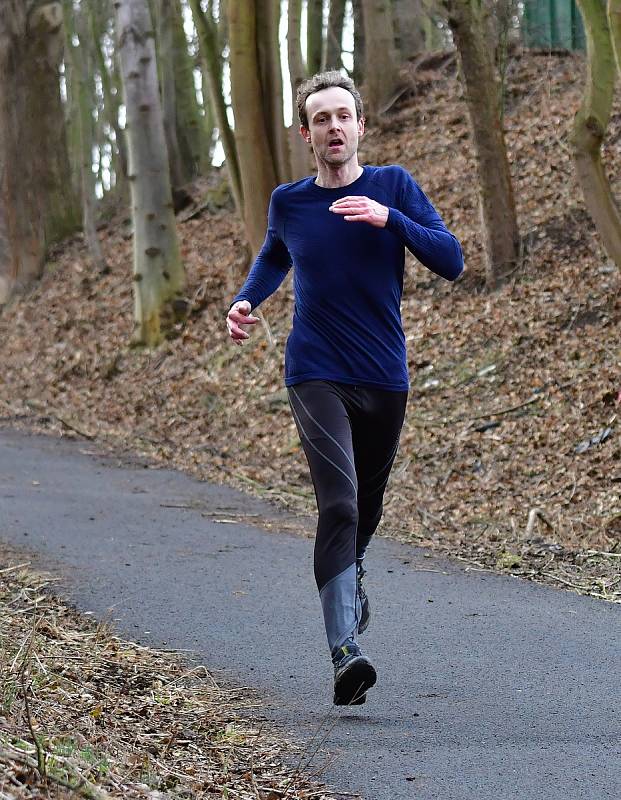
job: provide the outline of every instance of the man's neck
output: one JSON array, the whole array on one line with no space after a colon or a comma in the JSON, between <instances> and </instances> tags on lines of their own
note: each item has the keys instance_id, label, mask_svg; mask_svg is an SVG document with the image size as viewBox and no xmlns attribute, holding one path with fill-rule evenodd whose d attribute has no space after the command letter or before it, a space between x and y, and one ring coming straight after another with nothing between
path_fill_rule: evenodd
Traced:
<instances>
[{"instance_id":1,"label":"man's neck","mask_svg":"<svg viewBox=\"0 0 621 800\"><path fill-rule=\"evenodd\" d=\"M358 163L357 156L344 164L336 166L330 165L323 162L317 164L318 174L315 183L322 188L338 188L346 186L352 183L360 177L363 171L362 167Z\"/></svg>"}]
</instances>

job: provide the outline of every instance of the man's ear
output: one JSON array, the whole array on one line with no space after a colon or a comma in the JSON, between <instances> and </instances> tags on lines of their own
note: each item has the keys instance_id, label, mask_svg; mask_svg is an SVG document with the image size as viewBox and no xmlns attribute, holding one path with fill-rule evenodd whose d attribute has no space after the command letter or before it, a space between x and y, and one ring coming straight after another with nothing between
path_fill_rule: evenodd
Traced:
<instances>
[{"instance_id":1,"label":"man's ear","mask_svg":"<svg viewBox=\"0 0 621 800\"><path fill-rule=\"evenodd\" d=\"M302 125L300 125L299 132L303 139L309 144L311 143L311 135L309 129Z\"/></svg>"},{"instance_id":2,"label":"man's ear","mask_svg":"<svg viewBox=\"0 0 621 800\"><path fill-rule=\"evenodd\" d=\"M366 121L364 117L361 117L358 121L358 133L361 138L364 135L365 131L365 125Z\"/></svg>"}]
</instances>

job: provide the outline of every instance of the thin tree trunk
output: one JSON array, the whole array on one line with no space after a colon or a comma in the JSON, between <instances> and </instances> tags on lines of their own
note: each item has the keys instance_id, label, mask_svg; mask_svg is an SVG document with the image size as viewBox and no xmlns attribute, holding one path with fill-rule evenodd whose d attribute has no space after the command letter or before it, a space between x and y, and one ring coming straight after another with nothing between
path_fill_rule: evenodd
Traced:
<instances>
[{"instance_id":1,"label":"thin tree trunk","mask_svg":"<svg viewBox=\"0 0 621 800\"><path fill-rule=\"evenodd\" d=\"M66 44L73 68L74 79L77 86L78 123L80 156L80 171L83 233L92 260L96 269L102 273L108 270L96 230L95 187L95 177L93 171L93 157L94 131L92 110L94 103L94 94L92 61L89 52L90 40L86 33L88 28L85 16L86 10L81 6L76 19L72 0L66 0L64 9L65 17ZM79 44L74 44L74 35L77 35Z\"/></svg>"},{"instance_id":2,"label":"thin tree trunk","mask_svg":"<svg viewBox=\"0 0 621 800\"><path fill-rule=\"evenodd\" d=\"M289 0L288 7L288 22L287 37L289 72L291 87L293 114L293 120L289 133L292 179L297 180L312 173L313 168L312 151L299 134L299 121L296 101L297 89L307 76L302 53L301 42L301 16L302 0Z\"/></svg>"},{"instance_id":3,"label":"thin tree trunk","mask_svg":"<svg viewBox=\"0 0 621 800\"><path fill-rule=\"evenodd\" d=\"M268 206L271 193L276 184L276 174L267 141L268 137L262 105L262 89L259 78L255 0L236 0L228 5L232 102L236 121L235 134L242 179L244 202L243 217L252 253L256 255L261 247L265 234Z\"/></svg>"},{"instance_id":4,"label":"thin tree trunk","mask_svg":"<svg viewBox=\"0 0 621 800\"><path fill-rule=\"evenodd\" d=\"M0 5L0 73L2 80L0 95L0 303L5 302L16 284L22 286L39 276L43 266L47 245L76 229L76 204L73 196L65 134L65 122L59 87L59 68L63 49L62 6L60 2L35 2L27 5L21 0L4 0Z\"/></svg>"},{"instance_id":5,"label":"thin tree trunk","mask_svg":"<svg viewBox=\"0 0 621 800\"><path fill-rule=\"evenodd\" d=\"M91 23L91 30L98 70L101 78L104 98L104 108L107 121L114 132L116 147L118 151L123 176L127 176L127 150L124 133L121 129L118 120L120 102L119 93L113 93L111 79L106 65L101 42L101 31L97 23L97 15L92 11L90 15Z\"/></svg>"},{"instance_id":6,"label":"thin tree trunk","mask_svg":"<svg viewBox=\"0 0 621 800\"><path fill-rule=\"evenodd\" d=\"M359 86L363 84L365 76L365 63L366 57L365 53L366 49L363 16L363 0L352 0L354 31L353 75L354 82Z\"/></svg>"},{"instance_id":7,"label":"thin tree trunk","mask_svg":"<svg viewBox=\"0 0 621 800\"><path fill-rule=\"evenodd\" d=\"M425 34L423 25L425 16L425 11L423 0L392 0L393 8L393 17L395 33L395 45L399 58L402 63L425 50Z\"/></svg>"},{"instance_id":8,"label":"thin tree trunk","mask_svg":"<svg viewBox=\"0 0 621 800\"><path fill-rule=\"evenodd\" d=\"M183 26L183 13L180 0L174 0L173 30L174 67L177 114L177 136L182 162L186 176L191 179L201 172L201 166L204 160L204 154L209 148L213 126L207 131L204 119L201 114L195 85L195 63L188 49L188 43Z\"/></svg>"},{"instance_id":9,"label":"thin tree trunk","mask_svg":"<svg viewBox=\"0 0 621 800\"><path fill-rule=\"evenodd\" d=\"M482 223L484 233L487 286L492 288L515 267L519 257L520 240L510 172L501 120L500 91L487 31L488 20L482 0L448 0L448 20L460 57L467 105L470 119L477 165Z\"/></svg>"},{"instance_id":10,"label":"thin tree trunk","mask_svg":"<svg viewBox=\"0 0 621 800\"><path fill-rule=\"evenodd\" d=\"M182 163L179 145L177 137L177 114L174 57L173 22L172 18L175 12L172 0L158 0L158 11L157 15L158 29L158 43L159 47L158 62L160 73L160 84L163 121L169 160L171 181L173 193L185 185L189 178Z\"/></svg>"},{"instance_id":11,"label":"thin tree trunk","mask_svg":"<svg viewBox=\"0 0 621 800\"><path fill-rule=\"evenodd\" d=\"M230 182L231 192L238 212L243 218L244 198L236 141L228 121L226 105L224 100L222 84L222 59L219 41L218 30L212 17L201 9L200 0L189 0L199 40L201 56L205 67L204 73L208 80L209 94L225 156L225 160Z\"/></svg>"},{"instance_id":12,"label":"thin tree trunk","mask_svg":"<svg viewBox=\"0 0 621 800\"><path fill-rule=\"evenodd\" d=\"M608 15L600 0L577 0L583 18L587 42L587 71L585 91L581 105L575 117L571 137L576 170L587 208L601 237L605 249L610 259L621 269L621 217L601 160L601 149L608 125L612 106L615 80L615 53L613 46L620 47L619 13L621 9L618 0L609 0Z\"/></svg>"},{"instance_id":13,"label":"thin tree trunk","mask_svg":"<svg viewBox=\"0 0 621 800\"><path fill-rule=\"evenodd\" d=\"M346 0L330 0L328 23L326 37L325 57L323 63L323 69L340 69L342 66L342 43Z\"/></svg>"},{"instance_id":14,"label":"thin tree trunk","mask_svg":"<svg viewBox=\"0 0 621 800\"><path fill-rule=\"evenodd\" d=\"M159 98L153 27L146 0L115 0L117 43L120 56L127 121L129 168L134 234L134 279L135 325L133 343L152 347L160 343L163 327L172 321L180 305L184 282L184 273L179 251L172 200L164 126Z\"/></svg>"},{"instance_id":15,"label":"thin tree trunk","mask_svg":"<svg viewBox=\"0 0 621 800\"><path fill-rule=\"evenodd\" d=\"M365 80L369 111L369 116L380 114L383 108L394 93L399 81L394 42L394 32L390 0L362 0L366 56Z\"/></svg>"},{"instance_id":16,"label":"thin tree trunk","mask_svg":"<svg viewBox=\"0 0 621 800\"><path fill-rule=\"evenodd\" d=\"M288 141L285 130L283 116L283 86L278 35L280 16L280 0L261 0L261 13L257 15L257 43L265 122L268 133L268 141L276 173L277 183L283 183L291 180L291 161Z\"/></svg>"},{"instance_id":17,"label":"thin tree trunk","mask_svg":"<svg viewBox=\"0 0 621 800\"><path fill-rule=\"evenodd\" d=\"M312 76L320 71L322 62L323 38L323 0L307 0L307 62L308 74Z\"/></svg>"}]
</instances>

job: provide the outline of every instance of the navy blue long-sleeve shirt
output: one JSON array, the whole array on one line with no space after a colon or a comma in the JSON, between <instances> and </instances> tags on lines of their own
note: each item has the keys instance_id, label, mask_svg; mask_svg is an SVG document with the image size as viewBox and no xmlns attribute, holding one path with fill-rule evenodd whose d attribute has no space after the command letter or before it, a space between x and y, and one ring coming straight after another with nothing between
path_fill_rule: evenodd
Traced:
<instances>
[{"instance_id":1,"label":"navy blue long-sleeve shirt","mask_svg":"<svg viewBox=\"0 0 621 800\"><path fill-rule=\"evenodd\" d=\"M406 246L424 266L448 280L455 280L463 270L462 249L415 180L401 166L364 167L359 179L341 188L318 187L313 176L275 188L271 198L266 239L242 288L233 301L248 300L254 309L276 290L294 264L294 309L292 330L287 341L285 359L285 384L289 386L314 378L400 391L409 389L405 339L400 312ZM386 227L378 228L363 222L349 222L328 209L335 200L352 195L364 195L390 208Z\"/></svg>"}]
</instances>

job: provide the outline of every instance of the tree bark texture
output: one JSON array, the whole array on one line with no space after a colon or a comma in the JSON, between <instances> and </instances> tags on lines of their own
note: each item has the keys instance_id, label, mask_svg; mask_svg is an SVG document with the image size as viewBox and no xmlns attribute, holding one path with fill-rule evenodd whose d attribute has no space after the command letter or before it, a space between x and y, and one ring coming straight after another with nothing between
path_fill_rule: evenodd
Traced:
<instances>
[{"instance_id":1,"label":"tree bark texture","mask_svg":"<svg viewBox=\"0 0 621 800\"><path fill-rule=\"evenodd\" d=\"M426 12L423 0L392 0L395 37L395 46L401 61L405 61L425 50L425 32L424 23Z\"/></svg>"},{"instance_id":2,"label":"tree bark texture","mask_svg":"<svg viewBox=\"0 0 621 800\"><path fill-rule=\"evenodd\" d=\"M205 69L204 74L207 79L211 107L214 114L225 156L225 162L229 178L232 196L238 213L243 216L244 201L238 153L235 138L228 119L222 84L222 63L221 46L218 29L211 15L203 10L199 0L189 0L198 37L201 55Z\"/></svg>"},{"instance_id":3,"label":"tree bark texture","mask_svg":"<svg viewBox=\"0 0 621 800\"><path fill-rule=\"evenodd\" d=\"M261 0L261 13L257 14L257 45L265 122L268 133L268 142L270 149L278 183L291 181L291 160L289 148L289 141L286 135L283 116L283 85L278 34L280 18L280 0Z\"/></svg>"},{"instance_id":4,"label":"tree bark texture","mask_svg":"<svg viewBox=\"0 0 621 800\"><path fill-rule=\"evenodd\" d=\"M129 159L129 173L134 231L134 295L135 317L133 343L154 347L161 341L162 329L172 318L183 291L184 275L179 250L173 209L165 134L159 97L153 26L146 0L115 0L116 27L126 109Z\"/></svg>"},{"instance_id":5,"label":"tree bark texture","mask_svg":"<svg viewBox=\"0 0 621 800\"><path fill-rule=\"evenodd\" d=\"M363 84L365 76L365 66L366 54L365 37L363 17L363 0L352 0L352 5L354 29L353 77L355 84L360 87Z\"/></svg>"},{"instance_id":6,"label":"tree bark texture","mask_svg":"<svg viewBox=\"0 0 621 800\"><path fill-rule=\"evenodd\" d=\"M174 11L173 18L173 58L175 82L177 117L176 121L178 142L185 171L191 179L203 171L202 166L210 167L211 163L205 156L210 147L214 124L209 124L209 112L202 116L196 91L194 59L190 54L183 24L183 12L180 0L173 0ZM205 106L209 109L209 101L207 96Z\"/></svg>"},{"instance_id":7,"label":"tree bark texture","mask_svg":"<svg viewBox=\"0 0 621 800\"><path fill-rule=\"evenodd\" d=\"M291 127L288 132L291 157L291 174L292 180L297 180L308 175L313 171L314 165L312 150L302 138L299 133L299 119L296 99L298 86L306 79L307 75L302 53L301 42L301 18L302 0L289 0L288 7L288 17L287 40L289 71L291 87L293 114L293 119Z\"/></svg>"},{"instance_id":8,"label":"tree bark texture","mask_svg":"<svg viewBox=\"0 0 621 800\"><path fill-rule=\"evenodd\" d=\"M89 49L93 46L91 37L87 35L88 25L85 16L88 12L82 5L76 13L72 2L68 0L64 7L67 54L71 60L73 77L77 103L77 120L80 160L80 175L82 210L82 223L84 236L92 260L98 272L105 272L107 268L96 229L96 208L95 177L93 170L94 123L92 109L95 103L94 92L94 77L92 59ZM77 34L79 43L74 45L74 38Z\"/></svg>"},{"instance_id":9,"label":"tree bark texture","mask_svg":"<svg viewBox=\"0 0 621 800\"><path fill-rule=\"evenodd\" d=\"M311 76L320 71L322 62L323 40L323 0L307 0L307 64L308 74Z\"/></svg>"},{"instance_id":10,"label":"tree bark texture","mask_svg":"<svg viewBox=\"0 0 621 800\"><path fill-rule=\"evenodd\" d=\"M392 6L390 0L363 0L363 17L366 55L365 78L366 95L368 102L369 116L380 114L382 109L394 93L399 81L394 42L394 31L392 15Z\"/></svg>"},{"instance_id":11,"label":"tree bark texture","mask_svg":"<svg viewBox=\"0 0 621 800\"><path fill-rule=\"evenodd\" d=\"M0 303L5 302L13 288L23 286L41 274L47 245L62 238L76 228L76 204L73 198L65 130L65 122L59 88L59 68L63 50L62 3L37 0L3 0L0 6Z\"/></svg>"},{"instance_id":12,"label":"tree bark texture","mask_svg":"<svg viewBox=\"0 0 621 800\"><path fill-rule=\"evenodd\" d=\"M90 16L91 22L91 31L97 66L101 79L104 98L104 108L107 121L114 132L115 144L117 150L123 178L127 176L127 151L125 135L119 124L120 93L113 90L113 83L105 61L101 40L102 32L96 13L92 12Z\"/></svg>"},{"instance_id":13,"label":"tree bark texture","mask_svg":"<svg viewBox=\"0 0 621 800\"><path fill-rule=\"evenodd\" d=\"M175 81L173 19L175 11L173 0L158 0L157 7L158 51L158 62L160 74L160 86L163 121L168 154L171 182L173 193L187 183L191 176L192 172L188 165L182 163L181 154L177 134L177 97Z\"/></svg>"},{"instance_id":14,"label":"tree bark texture","mask_svg":"<svg viewBox=\"0 0 621 800\"><path fill-rule=\"evenodd\" d=\"M345 8L346 4L345 0L330 0L329 13L323 64L323 69L340 69L342 66L342 45L344 22Z\"/></svg>"},{"instance_id":15,"label":"tree bark texture","mask_svg":"<svg viewBox=\"0 0 621 800\"><path fill-rule=\"evenodd\" d=\"M487 33L488 22L484 0L448 0L448 20L459 54L477 164L481 214L485 248L487 285L491 289L514 268L519 258L520 241L510 172L501 120L501 101L499 84Z\"/></svg>"},{"instance_id":16,"label":"tree bark texture","mask_svg":"<svg viewBox=\"0 0 621 800\"><path fill-rule=\"evenodd\" d=\"M276 173L268 144L268 130L266 126L262 102L263 90L261 86L257 42L256 5L255 0L237 0L228 4L232 103L235 117L235 134L243 189L244 203L243 217L250 246L253 254L258 253L265 235L268 206L271 193L276 184Z\"/></svg>"},{"instance_id":17,"label":"tree bark texture","mask_svg":"<svg viewBox=\"0 0 621 800\"><path fill-rule=\"evenodd\" d=\"M574 119L571 140L578 179L582 189L587 208L601 237L603 245L610 259L621 269L621 217L601 160L601 149L609 121L613 99L616 67L613 43L619 48L619 13L621 6L617 0L610 0L607 12L600 0L577 0L583 18L587 43L587 72L585 90L581 105Z\"/></svg>"}]
</instances>

